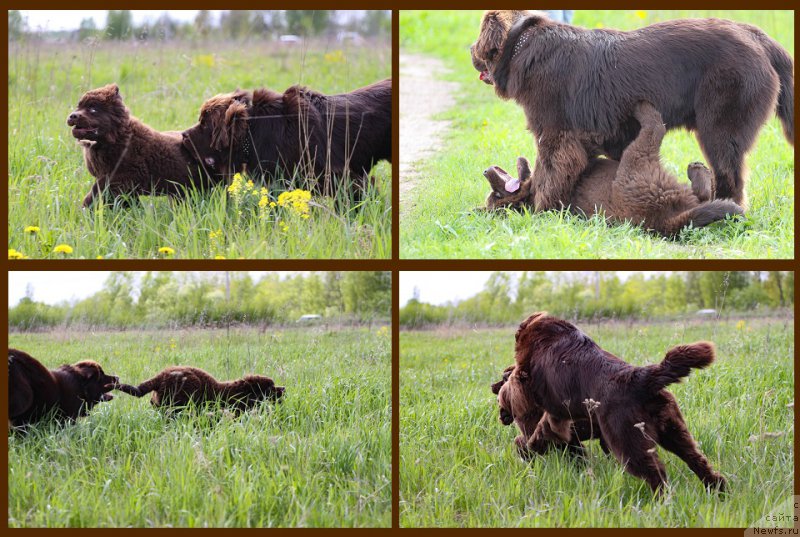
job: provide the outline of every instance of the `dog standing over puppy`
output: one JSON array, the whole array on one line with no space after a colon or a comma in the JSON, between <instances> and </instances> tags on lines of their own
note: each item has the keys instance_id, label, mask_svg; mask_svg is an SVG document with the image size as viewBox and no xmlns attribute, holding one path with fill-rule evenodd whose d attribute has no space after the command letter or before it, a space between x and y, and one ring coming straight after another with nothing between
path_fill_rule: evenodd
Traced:
<instances>
[{"instance_id":1,"label":"dog standing over puppy","mask_svg":"<svg viewBox=\"0 0 800 537\"><path fill-rule=\"evenodd\" d=\"M708 367L714 360L714 346L706 341L669 349L662 363L643 367L633 366L599 347L594 341L572 324L539 312L522 322L516 334L515 367L498 392L498 404L516 420L525 421L527 416L545 411L531 437L517 437L517 446L523 456L544 452L555 444L568 445L572 439L572 424L577 420L593 420L608 448L629 473L645 480L655 493L662 493L667 481L665 468L655 450L656 444L678 455L709 489L725 490L727 480L713 469L692 438L675 399L665 388L690 374L691 369Z\"/></svg>"},{"instance_id":2,"label":"dog standing over puppy","mask_svg":"<svg viewBox=\"0 0 800 537\"><path fill-rule=\"evenodd\" d=\"M220 382L202 369L185 366L173 366L164 369L154 377L136 386L120 384L117 389L135 397L141 397L153 391L151 402L155 407L181 408L191 404L201 404L207 402L218 401L238 411L244 411L265 400L279 401L284 394L286 388L276 385L272 379L264 376L250 375L236 381Z\"/></svg>"},{"instance_id":3,"label":"dog standing over puppy","mask_svg":"<svg viewBox=\"0 0 800 537\"><path fill-rule=\"evenodd\" d=\"M58 420L73 420L85 415L98 403L111 400L113 396L109 393L119 382L118 377L105 374L100 365L93 361L88 360L50 370L30 355L20 350L8 348L9 424L18 427L38 421L52 412Z\"/></svg>"}]
</instances>

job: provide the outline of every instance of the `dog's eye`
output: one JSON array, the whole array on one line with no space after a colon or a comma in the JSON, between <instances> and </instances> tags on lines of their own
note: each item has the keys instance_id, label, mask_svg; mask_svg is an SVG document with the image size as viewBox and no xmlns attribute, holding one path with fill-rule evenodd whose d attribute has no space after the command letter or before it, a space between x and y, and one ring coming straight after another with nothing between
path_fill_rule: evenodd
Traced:
<instances>
[{"instance_id":1,"label":"dog's eye","mask_svg":"<svg viewBox=\"0 0 800 537\"><path fill-rule=\"evenodd\" d=\"M489 50L488 55L488 59L490 60L494 60L498 52L498 50L497 48L493 48Z\"/></svg>"},{"instance_id":2,"label":"dog's eye","mask_svg":"<svg viewBox=\"0 0 800 537\"><path fill-rule=\"evenodd\" d=\"M89 111L90 113L95 114L97 113L97 110L94 108L90 108Z\"/></svg>"}]
</instances>

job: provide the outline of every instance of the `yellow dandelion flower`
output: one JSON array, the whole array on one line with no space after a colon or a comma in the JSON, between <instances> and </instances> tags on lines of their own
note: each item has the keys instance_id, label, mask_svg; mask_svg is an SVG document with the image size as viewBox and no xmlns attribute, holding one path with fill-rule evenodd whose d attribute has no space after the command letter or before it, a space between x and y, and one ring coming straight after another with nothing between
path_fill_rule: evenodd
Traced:
<instances>
[{"instance_id":1,"label":"yellow dandelion flower","mask_svg":"<svg viewBox=\"0 0 800 537\"><path fill-rule=\"evenodd\" d=\"M646 19L647 15L647 12L642 10L640 10L635 13L638 18L643 20Z\"/></svg>"},{"instance_id":2,"label":"yellow dandelion flower","mask_svg":"<svg viewBox=\"0 0 800 537\"><path fill-rule=\"evenodd\" d=\"M8 251L8 259L22 259L24 256L24 254L14 249L9 248Z\"/></svg>"},{"instance_id":3,"label":"yellow dandelion flower","mask_svg":"<svg viewBox=\"0 0 800 537\"><path fill-rule=\"evenodd\" d=\"M598 22L595 27L595 28L600 29L606 28L602 22Z\"/></svg>"},{"instance_id":4,"label":"yellow dandelion flower","mask_svg":"<svg viewBox=\"0 0 800 537\"><path fill-rule=\"evenodd\" d=\"M169 256L174 255L175 251L173 248L167 246L163 246L158 249L158 253Z\"/></svg>"},{"instance_id":5,"label":"yellow dandelion flower","mask_svg":"<svg viewBox=\"0 0 800 537\"><path fill-rule=\"evenodd\" d=\"M54 248L53 252L56 253L62 253L68 255L73 253L73 248L70 246L66 244L59 244Z\"/></svg>"},{"instance_id":6,"label":"yellow dandelion flower","mask_svg":"<svg viewBox=\"0 0 800 537\"><path fill-rule=\"evenodd\" d=\"M28 234L35 234L39 232L40 228L36 226L28 226L24 228L24 232Z\"/></svg>"},{"instance_id":7,"label":"yellow dandelion flower","mask_svg":"<svg viewBox=\"0 0 800 537\"><path fill-rule=\"evenodd\" d=\"M216 260L222 260L226 259L226 257L221 255L217 255L213 258Z\"/></svg>"},{"instance_id":8,"label":"yellow dandelion flower","mask_svg":"<svg viewBox=\"0 0 800 537\"><path fill-rule=\"evenodd\" d=\"M95 259L103 259L105 258L101 255L99 255L95 257L97 258Z\"/></svg>"}]
</instances>

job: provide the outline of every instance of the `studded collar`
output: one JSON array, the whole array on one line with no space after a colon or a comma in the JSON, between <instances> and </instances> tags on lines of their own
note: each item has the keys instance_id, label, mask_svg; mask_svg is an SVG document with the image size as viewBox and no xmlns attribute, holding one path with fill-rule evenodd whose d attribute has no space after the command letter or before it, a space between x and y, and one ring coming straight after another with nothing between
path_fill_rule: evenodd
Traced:
<instances>
[{"instance_id":1,"label":"studded collar","mask_svg":"<svg viewBox=\"0 0 800 537\"><path fill-rule=\"evenodd\" d=\"M513 50L512 59L514 59L522 50L527 42L530 40L533 35L534 27L530 27L524 31L515 44Z\"/></svg>"}]
</instances>

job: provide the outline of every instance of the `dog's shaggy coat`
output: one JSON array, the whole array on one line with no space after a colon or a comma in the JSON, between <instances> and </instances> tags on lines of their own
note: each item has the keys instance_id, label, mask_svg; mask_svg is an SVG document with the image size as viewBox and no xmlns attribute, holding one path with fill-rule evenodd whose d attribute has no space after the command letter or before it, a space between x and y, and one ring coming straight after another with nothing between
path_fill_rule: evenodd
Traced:
<instances>
[{"instance_id":1,"label":"dog's shaggy coat","mask_svg":"<svg viewBox=\"0 0 800 537\"><path fill-rule=\"evenodd\" d=\"M627 221L669 237L675 236L686 226L702 227L731 215L743 215L743 209L731 200L710 200L712 173L700 163L689 164L688 174L692 187L681 183L660 164L659 150L666 131L659 113L648 103L638 103L633 112L641 127L635 140L625 149L619 162L604 158L591 158L568 199L561 200L576 213L590 215L602 211L609 220L617 222ZM511 178L503 169L494 166L483 173L493 188L487 199L487 208L532 206L538 186L532 178L530 163L523 156L518 159L519 190L510 195L504 186Z\"/></svg>"},{"instance_id":2,"label":"dog's shaggy coat","mask_svg":"<svg viewBox=\"0 0 800 537\"><path fill-rule=\"evenodd\" d=\"M187 188L206 186L207 178L199 170L199 165L183 146L181 132L158 132L131 115L123 102L116 83L86 92L80 100L76 109L67 117L67 124L72 127L72 134L81 144L87 169L97 179L82 203L84 207L90 207L99 196L105 195L112 199L124 195L159 195L182 196Z\"/></svg>"},{"instance_id":3,"label":"dog's shaggy coat","mask_svg":"<svg viewBox=\"0 0 800 537\"><path fill-rule=\"evenodd\" d=\"M52 414L56 419L71 420L87 415L90 409L98 403L111 400L113 396L109 393L118 382L118 377L106 375L100 365L93 361L81 361L71 365L63 365L56 369L50 370L30 355L20 350L8 348L9 423L17 427L32 423Z\"/></svg>"},{"instance_id":4,"label":"dog's shaggy coat","mask_svg":"<svg viewBox=\"0 0 800 537\"><path fill-rule=\"evenodd\" d=\"M707 487L724 491L726 483L699 450L686 425L674 397L664 388L689 374L691 369L708 367L714 360L714 346L706 341L669 349L662 363L643 367L633 366L601 348L590 338L570 323L539 312L522 322L516 334L515 367L498 392L498 404L516 420L525 421L530 414L544 412L533 434L526 438L518 438L517 444L522 454L543 453L555 443L567 445L573 441L572 422L580 420L593 421L608 448L629 473L645 480L654 492L661 493L666 483L665 468L654 449L657 444L679 456Z\"/></svg>"},{"instance_id":5,"label":"dog's shaggy coat","mask_svg":"<svg viewBox=\"0 0 800 537\"><path fill-rule=\"evenodd\" d=\"M700 19L667 21L628 32L606 29L589 30L551 21L544 14L521 11L487 11L482 19L479 37L471 49L473 64L485 82L493 85L498 96L516 101L524 110L538 149L533 177L537 187L532 205L541 210L559 209L593 156L604 155L618 161L625 147L635 138L639 126L631 118L635 103L648 100L663 116L667 129L685 128L694 132L715 177L715 197L744 205L744 159L762 126L776 110L788 140L794 144L794 116L793 58L776 42L755 26L719 19Z\"/></svg>"},{"instance_id":6,"label":"dog's shaggy coat","mask_svg":"<svg viewBox=\"0 0 800 537\"><path fill-rule=\"evenodd\" d=\"M348 93L333 95L325 95L301 86L292 86L282 93L260 88L254 92L240 91L215 96L206 101L201 108L199 122L183 133L184 145L206 166L207 172L225 177L237 172L271 176L280 172L318 178L317 189L326 194L333 194L343 185L343 174L350 174L355 190L362 189L373 165L382 160L391 161L392 143L392 80L387 79Z\"/></svg>"},{"instance_id":7,"label":"dog's shaggy coat","mask_svg":"<svg viewBox=\"0 0 800 537\"><path fill-rule=\"evenodd\" d=\"M250 375L236 381L220 382L202 369L185 366L173 366L166 368L154 377L136 386L121 384L116 388L132 396L141 397L153 391L151 402L154 406L178 408L190 404L198 404L217 401L238 411L246 410L265 400L277 401L284 395L285 387L275 385L272 379L264 376Z\"/></svg>"}]
</instances>

